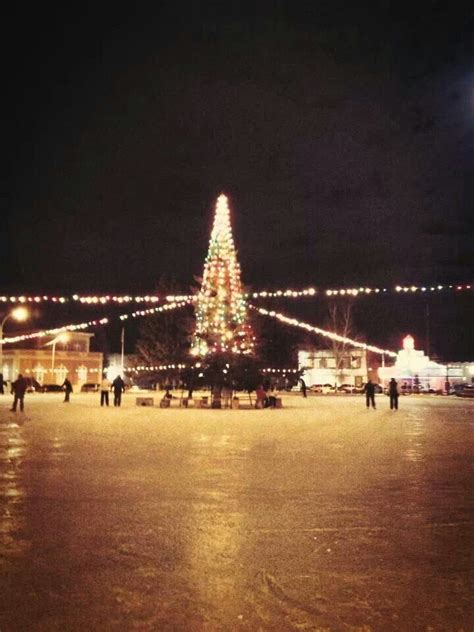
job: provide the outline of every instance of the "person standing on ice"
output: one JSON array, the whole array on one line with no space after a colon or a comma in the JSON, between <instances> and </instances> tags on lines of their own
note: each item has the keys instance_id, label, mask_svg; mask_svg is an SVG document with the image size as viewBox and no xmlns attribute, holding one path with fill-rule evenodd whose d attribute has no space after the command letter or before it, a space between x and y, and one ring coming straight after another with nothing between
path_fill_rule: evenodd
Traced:
<instances>
[{"instance_id":1,"label":"person standing on ice","mask_svg":"<svg viewBox=\"0 0 474 632\"><path fill-rule=\"evenodd\" d=\"M300 377L301 387L301 391L304 398L308 397L307 396L306 388L306 384L304 380L301 378Z\"/></svg>"},{"instance_id":2,"label":"person standing on ice","mask_svg":"<svg viewBox=\"0 0 474 632\"><path fill-rule=\"evenodd\" d=\"M24 397L27 387L27 383L21 374L19 374L17 380L12 383L11 390L14 395L14 399L11 411L16 412L18 401L20 404L20 411L24 411Z\"/></svg>"},{"instance_id":3,"label":"person standing on ice","mask_svg":"<svg viewBox=\"0 0 474 632\"><path fill-rule=\"evenodd\" d=\"M255 408L259 408L263 409L266 405L267 399L267 393L264 388L263 385L258 385L256 389L255 388L256 396Z\"/></svg>"},{"instance_id":4,"label":"person standing on ice","mask_svg":"<svg viewBox=\"0 0 474 632\"><path fill-rule=\"evenodd\" d=\"M375 386L370 379L369 379L367 383L365 385L363 391L366 395L366 405L367 409L369 409L371 404L373 409L376 409L375 402Z\"/></svg>"},{"instance_id":5,"label":"person standing on ice","mask_svg":"<svg viewBox=\"0 0 474 632\"><path fill-rule=\"evenodd\" d=\"M106 406L109 406L109 391L111 387L111 382L104 376L101 383L100 388L100 395L101 393L100 401L100 405L103 406L105 402Z\"/></svg>"},{"instance_id":6,"label":"person standing on ice","mask_svg":"<svg viewBox=\"0 0 474 632\"><path fill-rule=\"evenodd\" d=\"M69 402L70 400L70 395L73 390L72 384L71 383L67 377L66 377L61 387L65 390L65 394L64 403Z\"/></svg>"},{"instance_id":7,"label":"person standing on ice","mask_svg":"<svg viewBox=\"0 0 474 632\"><path fill-rule=\"evenodd\" d=\"M122 394L125 390L125 384L123 380L119 374L112 383L112 386L114 394L114 406L120 407L121 403L121 398Z\"/></svg>"},{"instance_id":8,"label":"person standing on ice","mask_svg":"<svg viewBox=\"0 0 474 632\"><path fill-rule=\"evenodd\" d=\"M390 409L392 410L398 410L398 400L399 396L396 379L392 378L391 379L389 383L389 387Z\"/></svg>"}]
</instances>

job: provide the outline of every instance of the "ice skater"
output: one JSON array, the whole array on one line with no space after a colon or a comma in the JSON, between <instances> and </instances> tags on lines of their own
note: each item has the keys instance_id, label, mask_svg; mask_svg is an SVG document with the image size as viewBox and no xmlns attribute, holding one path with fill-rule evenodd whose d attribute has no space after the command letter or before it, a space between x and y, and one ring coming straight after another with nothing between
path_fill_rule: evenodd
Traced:
<instances>
[{"instance_id":1,"label":"ice skater","mask_svg":"<svg viewBox=\"0 0 474 632\"><path fill-rule=\"evenodd\" d=\"M389 387L390 409L392 410L398 410L398 400L399 396L396 379L392 378L391 379L389 383Z\"/></svg>"},{"instance_id":2,"label":"ice skater","mask_svg":"<svg viewBox=\"0 0 474 632\"><path fill-rule=\"evenodd\" d=\"M101 382L100 389L100 405L103 406L104 404L109 407L109 391L111 387L111 383L104 375L104 377Z\"/></svg>"},{"instance_id":3,"label":"ice skater","mask_svg":"<svg viewBox=\"0 0 474 632\"><path fill-rule=\"evenodd\" d=\"M300 379L301 387L301 391L304 398L308 397L307 396L307 389L305 381L301 378Z\"/></svg>"},{"instance_id":4,"label":"ice skater","mask_svg":"<svg viewBox=\"0 0 474 632\"><path fill-rule=\"evenodd\" d=\"M119 374L112 382L112 386L114 394L114 407L120 407L122 394L125 390L125 384L123 380Z\"/></svg>"},{"instance_id":5,"label":"ice skater","mask_svg":"<svg viewBox=\"0 0 474 632\"><path fill-rule=\"evenodd\" d=\"M370 379L367 382L364 387L363 392L365 392L366 398L366 405L367 409L369 409L371 404L373 409L376 409L375 400L375 386Z\"/></svg>"},{"instance_id":6,"label":"ice skater","mask_svg":"<svg viewBox=\"0 0 474 632\"><path fill-rule=\"evenodd\" d=\"M17 380L12 383L11 390L14 397L13 404L11 410L12 412L16 412L18 401L20 405L20 411L24 412L24 398L26 391L27 387L27 383L21 374L19 374Z\"/></svg>"},{"instance_id":7,"label":"ice skater","mask_svg":"<svg viewBox=\"0 0 474 632\"><path fill-rule=\"evenodd\" d=\"M65 393L64 403L69 402L70 402L70 395L73 391L73 388L71 383L67 377L66 377L63 384L62 384L61 388L64 389Z\"/></svg>"}]
</instances>

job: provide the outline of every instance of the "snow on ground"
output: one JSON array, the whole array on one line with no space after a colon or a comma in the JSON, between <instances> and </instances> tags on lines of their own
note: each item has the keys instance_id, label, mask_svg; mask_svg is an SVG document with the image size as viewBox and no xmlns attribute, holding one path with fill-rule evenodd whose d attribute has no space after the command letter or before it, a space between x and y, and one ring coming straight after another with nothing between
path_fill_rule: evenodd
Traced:
<instances>
[{"instance_id":1,"label":"snow on ground","mask_svg":"<svg viewBox=\"0 0 474 632\"><path fill-rule=\"evenodd\" d=\"M122 408L100 408L97 394L72 394L70 405L62 403L62 394L27 394L25 414L8 412L11 396L0 396L0 562L2 582L0 593L0 630L356 630L363 631L472 630L472 442L474 401L451 397L400 397L400 411L390 412L386 396L377 396L377 411L366 410L363 396L319 396L283 395L283 410L223 410L137 407L134 394L126 393Z\"/></svg>"}]
</instances>

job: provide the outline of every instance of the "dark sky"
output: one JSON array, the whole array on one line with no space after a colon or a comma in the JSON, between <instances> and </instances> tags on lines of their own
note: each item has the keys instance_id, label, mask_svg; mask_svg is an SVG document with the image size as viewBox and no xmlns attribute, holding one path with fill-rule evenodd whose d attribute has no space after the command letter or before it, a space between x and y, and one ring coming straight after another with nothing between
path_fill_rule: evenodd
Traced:
<instances>
[{"instance_id":1,"label":"dark sky","mask_svg":"<svg viewBox=\"0 0 474 632\"><path fill-rule=\"evenodd\" d=\"M175 276L186 291L194 275L201 274L216 196L223 190L231 197L234 231L245 282L256 288L319 285L469 281L474 280L473 149L474 78L472 62L472 15L458 8L461 3L417 2L404 14L395 2L366 3L363 9L347 2L260 2L250 11L243 2L157 2L153 10L81 4L53 10L42 4L4 17L4 99L8 109L3 149L8 168L1 226L2 263L0 285L4 290L76 292L151 291L161 273Z\"/></svg>"}]
</instances>

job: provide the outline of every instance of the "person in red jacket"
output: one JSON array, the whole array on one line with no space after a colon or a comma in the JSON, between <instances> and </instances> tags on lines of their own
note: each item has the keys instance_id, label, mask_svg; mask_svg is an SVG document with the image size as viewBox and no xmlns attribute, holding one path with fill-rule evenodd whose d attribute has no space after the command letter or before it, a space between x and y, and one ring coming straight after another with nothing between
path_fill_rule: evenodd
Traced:
<instances>
[{"instance_id":1,"label":"person in red jacket","mask_svg":"<svg viewBox=\"0 0 474 632\"><path fill-rule=\"evenodd\" d=\"M263 385L259 385L256 389L256 399L255 408L262 408L266 407L267 399L267 393L264 388Z\"/></svg>"},{"instance_id":2,"label":"person in red jacket","mask_svg":"<svg viewBox=\"0 0 474 632\"><path fill-rule=\"evenodd\" d=\"M20 404L20 411L24 411L24 397L27 387L27 382L20 373L17 379L14 383L13 381L11 389L14 396L13 404L11 411L16 412L18 401Z\"/></svg>"}]
</instances>

